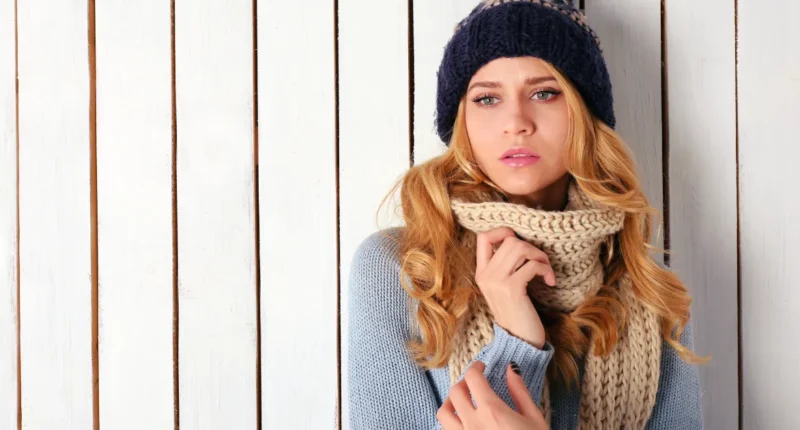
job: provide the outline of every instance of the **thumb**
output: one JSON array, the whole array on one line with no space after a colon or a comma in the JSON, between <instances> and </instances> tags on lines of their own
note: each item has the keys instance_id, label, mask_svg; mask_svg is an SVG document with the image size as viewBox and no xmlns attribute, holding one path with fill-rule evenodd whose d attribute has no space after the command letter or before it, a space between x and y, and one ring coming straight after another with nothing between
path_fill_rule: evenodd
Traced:
<instances>
[{"instance_id":1,"label":"thumb","mask_svg":"<svg viewBox=\"0 0 800 430\"><path fill-rule=\"evenodd\" d=\"M513 360L507 369L507 384L511 397L515 404L519 413L525 417L530 418L543 426L538 428L546 428L544 417L531 396L529 391L525 383L520 374L516 373L515 368L519 371L519 367Z\"/></svg>"}]
</instances>

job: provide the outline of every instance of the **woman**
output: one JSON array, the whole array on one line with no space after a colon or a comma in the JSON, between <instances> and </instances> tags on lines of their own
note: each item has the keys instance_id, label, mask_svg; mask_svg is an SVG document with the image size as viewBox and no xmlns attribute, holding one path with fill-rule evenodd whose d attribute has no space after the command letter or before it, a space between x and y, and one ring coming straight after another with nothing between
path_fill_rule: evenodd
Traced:
<instances>
[{"instance_id":1,"label":"woman","mask_svg":"<svg viewBox=\"0 0 800 430\"><path fill-rule=\"evenodd\" d=\"M405 227L382 230L363 240L355 254L350 276L349 391L351 424L354 429L455 429L500 428L609 429L618 428L687 429L702 428L696 363L703 361L691 352L690 296L679 278L653 261L648 243L655 212L641 191L630 153L616 132L610 81L597 37L571 2L552 0L482 1L458 26L445 51L438 75L436 126L447 152L409 170L399 183Z\"/></svg>"}]
</instances>

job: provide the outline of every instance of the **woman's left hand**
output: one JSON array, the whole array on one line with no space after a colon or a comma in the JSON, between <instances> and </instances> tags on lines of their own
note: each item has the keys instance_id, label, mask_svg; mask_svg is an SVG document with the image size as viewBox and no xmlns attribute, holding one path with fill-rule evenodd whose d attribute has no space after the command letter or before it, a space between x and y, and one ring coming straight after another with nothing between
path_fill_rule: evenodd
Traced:
<instances>
[{"instance_id":1,"label":"woman's left hand","mask_svg":"<svg viewBox=\"0 0 800 430\"><path fill-rule=\"evenodd\" d=\"M467 370L464 378L451 388L449 395L437 413L437 418L444 430L481 430L486 429L509 430L545 430L549 428L542 414L531 397L529 392L522 378L514 372L510 365L506 370L507 383L512 399L520 412L516 412L505 403L494 391L484 376L485 364L477 360ZM475 398L475 404L471 401Z\"/></svg>"}]
</instances>

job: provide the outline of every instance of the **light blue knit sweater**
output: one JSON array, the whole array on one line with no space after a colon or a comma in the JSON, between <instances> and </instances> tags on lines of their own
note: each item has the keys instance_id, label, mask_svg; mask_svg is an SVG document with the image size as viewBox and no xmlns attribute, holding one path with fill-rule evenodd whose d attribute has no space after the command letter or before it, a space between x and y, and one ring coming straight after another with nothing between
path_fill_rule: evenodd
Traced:
<instances>
[{"instance_id":1,"label":"light blue knit sweater","mask_svg":"<svg viewBox=\"0 0 800 430\"><path fill-rule=\"evenodd\" d=\"M351 429L416 429L425 430L441 428L436 418L436 412L448 394L450 387L447 367L426 371L416 365L406 348L411 332L412 319L408 311L411 301L399 281L400 268L397 253L402 226L376 232L364 239L355 252L348 281L349 303L348 381L349 385L350 418ZM664 342L659 385L655 406L648 424L648 429L691 430L702 428L699 381L696 367L685 363L669 345ZM486 377L501 398L514 409L506 384L506 368L511 359L520 365L524 379L535 401L540 402L546 367L554 354L550 344L539 350L496 325L494 340L481 351L475 359L486 363ZM577 429L580 394L575 390L569 392L562 386L552 386L551 391L552 429ZM683 344L692 347L691 326L687 325L681 340Z\"/></svg>"}]
</instances>

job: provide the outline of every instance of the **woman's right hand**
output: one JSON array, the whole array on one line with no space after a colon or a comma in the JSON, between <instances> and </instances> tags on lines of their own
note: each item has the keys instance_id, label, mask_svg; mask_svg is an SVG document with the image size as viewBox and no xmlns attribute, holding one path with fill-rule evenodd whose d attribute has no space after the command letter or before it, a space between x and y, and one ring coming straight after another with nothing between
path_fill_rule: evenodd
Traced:
<instances>
[{"instance_id":1,"label":"woman's right hand","mask_svg":"<svg viewBox=\"0 0 800 430\"><path fill-rule=\"evenodd\" d=\"M489 429L516 430L547 430L549 427L542 413L534 401L522 377L514 372L512 366L508 366L506 373L508 391L517 409L517 412L504 402L496 393L484 375L486 365L480 361L474 361L467 370L463 379L451 387L450 393L437 412L437 419L444 430L466 430Z\"/></svg>"},{"instance_id":2,"label":"woman's right hand","mask_svg":"<svg viewBox=\"0 0 800 430\"><path fill-rule=\"evenodd\" d=\"M476 265L475 280L487 303L496 323L512 334L541 349L545 342L545 331L540 318L527 293L527 286L534 277L541 276L548 285L555 286L556 281L554 272L545 253L528 242L517 238L513 230L505 226L477 234ZM495 252L494 245L501 243Z\"/></svg>"}]
</instances>

